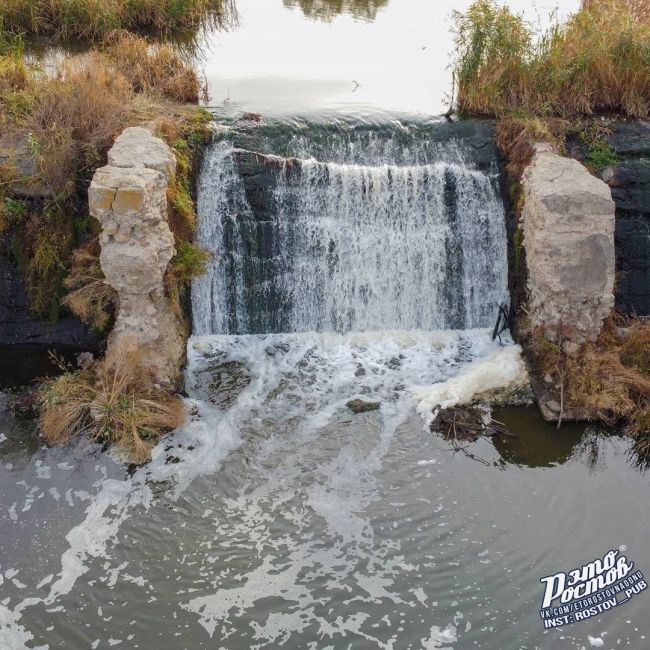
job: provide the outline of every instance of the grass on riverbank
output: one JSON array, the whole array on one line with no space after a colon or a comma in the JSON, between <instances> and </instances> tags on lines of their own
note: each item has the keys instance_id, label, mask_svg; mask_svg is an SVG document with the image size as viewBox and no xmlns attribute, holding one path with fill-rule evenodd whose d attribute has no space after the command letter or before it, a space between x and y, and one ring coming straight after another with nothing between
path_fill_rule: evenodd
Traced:
<instances>
[{"instance_id":1,"label":"grass on riverbank","mask_svg":"<svg viewBox=\"0 0 650 650\"><path fill-rule=\"evenodd\" d=\"M539 35L528 22L493 0L476 0L465 13L455 12L456 45L458 54L455 69L458 108L462 112L502 116L515 113L532 115L569 117L604 112L615 112L633 117L646 118L650 113L650 21L641 19L644 14L630 4L606 0L593 1L571 16L565 24L556 24Z\"/></svg>"},{"instance_id":2,"label":"grass on riverbank","mask_svg":"<svg viewBox=\"0 0 650 650\"><path fill-rule=\"evenodd\" d=\"M234 11L234 3L230 0L3 0L0 4L0 30L15 34L46 35L61 39L79 38L95 40L102 39L113 30L125 30L138 33L167 33L180 30L194 29L208 21L223 23Z\"/></svg>"},{"instance_id":3,"label":"grass on riverbank","mask_svg":"<svg viewBox=\"0 0 650 650\"><path fill-rule=\"evenodd\" d=\"M95 441L116 446L133 463L142 464L151 458L151 449L161 437L184 423L186 415L182 400L171 391L161 387L136 358L123 359L119 367L111 368L103 361L95 362L84 370L73 372L66 369L62 375L44 381L39 388L40 426L44 439L53 444L65 444L76 437L84 435Z\"/></svg>"},{"instance_id":4,"label":"grass on riverbank","mask_svg":"<svg viewBox=\"0 0 650 650\"><path fill-rule=\"evenodd\" d=\"M20 180L46 194L46 199L34 202L9 196L9 186L16 181L17 169L0 169L0 233L5 232L13 258L24 272L33 310L42 317L56 318L62 301L97 330L105 331L110 327L114 301L111 292L102 287L103 278L97 256L96 238L98 226L88 213L86 192L94 171L105 162L107 150L121 130L128 125L148 124L155 130L160 123L173 124L165 130L170 136L169 143L181 158L175 192L170 198L170 224L178 223L182 214L183 228L175 230L179 254L173 264L177 276L186 279L203 268L187 253L193 251L194 205L190 191L191 167L199 144L208 138L209 113L185 104L198 102L200 85L196 74L170 45L152 43L121 32L111 36L103 47L64 61L52 75L25 64L19 42L8 46L0 57L0 124L3 138L25 144L37 166L33 176ZM74 250L80 245L84 248L75 255Z\"/></svg>"},{"instance_id":5,"label":"grass on riverbank","mask_svg":"<svg viewBox=\"0 0 650 650\"><path fill-rule=\"evenodd\" d=\"M622 425L635 441L635 448L641 459L650 461L650 321L619 316L608 319L597 341L585 343L577 354L569 356L562 349L560 344L549 342L542 331L533 333L530 349L540 377L551 378L546 383L553 388L559 397L562 410L569 410L584 419L602 422L609 425Z\"/></svg>"}]
</instances>

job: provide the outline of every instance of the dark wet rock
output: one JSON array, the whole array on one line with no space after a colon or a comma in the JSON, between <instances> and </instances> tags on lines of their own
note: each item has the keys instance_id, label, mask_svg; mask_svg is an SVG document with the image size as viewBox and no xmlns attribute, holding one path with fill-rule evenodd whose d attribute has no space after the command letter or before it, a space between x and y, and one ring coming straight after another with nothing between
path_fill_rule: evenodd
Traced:
<instances>
[{"instance_id":1,"label":"dark wet rock","mask_svg":"<svg viewBox=\"0 0 650 650\"><path fill-rule=\"evenodd\" d=\"M464 149L471 151L469 163L480 170L495 170L499 161L494 134L495 124L493 120L469 119L456 122L430 122L419 124L411 124L396 132L393 127L371 124L346 123L344 119L338 120L336 124L294 121L290 123L269 123L239 119L234 130L223 135L233 140L236 148L264 154L273 153L288 159L297 154L295 148L296 136L303 133L309 137L310 155L319 160L331 160L333 138L339 141L347 136L356 143L354 156L367 162L368 145L375 146L384 139L389 143L391 155L399 154L399 148L408 149L411 145L426 142L428 146L444 145L451 141L460 141ZM347 154L344 159L332 161L355 163ZM395 164L408 164L408 160L401 161L397 158ZM380 157L385 161L385 155Z\"/></svg>"},{"instance_id":2,"label":"dark wet rock","mask_svg":"<svg viewBox=\"0 0 650 650\"><path fill-rule=\"evenodd\" d=\"M96 336L76 317L65 317L53 322L37 318L31 311L29 299L25 289L22 275L5 253L6 244L0 237L0 346L25 346L46 348L51 347L80 351L95 350L99 347L100 343Z\"/></svg>"},{"instance_id":3,"label":"dark wet rock","mask_svg":"<svg viewBox=\"0 0 650 650\"><path fill-rule=\"evenodd\" d=\"M618 164L602 169L600 176L610 188L616 207L616 224L615 228L616 260L618 283L616 294L616 308L629 313L634 312L641 316L650 315L650 283L648 279L650 272L650 122L638 120L619 120L612 125L608 141L618 158ZM587 159L587 147L576 137L566 143L571 155L584 163Z\"/></svg>"},{"instance_id":4,"label":"dark wet rock","mask_svg":"<svg viewBox=\"0 0 650 650\"><path fill-rule=\"evenodd\" d=\"M9 409L13 416L19 419L31 419L39 416L39 396L37 391L32 389L23 390L12 396L9 401Z\"/></svg>"},{"instance_id":5,"label":"dark wet rock","mask_svg":"<svg viewBox=\"0 0 650 650\"><path fill-rule=\"evenodd\" d=\"M268 347L264 350L268 356L275 357L279 353L285 354L289 352L290 348L289 344L285 343L278 343Z\"/></svg>"},{"instance_id":6,"label":"dark wet rock","mask_svg":"<svg viewBox=\"0 0 650 650\"><path fill-rule=\"evenodd\" d=\"M251 382L251 376L247 368L244 364L233 361L229 361L207 369L210 376L209 391L209 400L219 408L225 410L230 408L239 395Z\"/></svg>"},{"instance_id":7,"label":"dark wet rock","mask_svg":"<svg viewBox=\"0 0 650 650\"><path fill-rule=\"evenodd\" d=\"M346 405L352 412L356 414L374 411L379 409L381 405L381 402L362 400L364 399L356 399L349 401Z\"/></svg>"},{"instance_id":8,"label":"dark wet rock","mask_svg":"<svg viewBox=\"0 0 650 650\"><path fill-rule=\"evenodd\" d=\"M644 217L618 217L616 221L615 236L619 277L617 296L617 306L625 312L635 312L639 315L644 316L650 315L650 216Z\"/></svg>"},{"instance_id":9,"label":"dark wet rock","mask_svg":"<svg viewBox=\"0 0 650 650\"><path fill-rule=\"evenodd\" d=\"M238 120L238 122L252 122L258 124L264 122L263 117L261 114L250 112L245 112Z\"/></svg>"}]
</instances>

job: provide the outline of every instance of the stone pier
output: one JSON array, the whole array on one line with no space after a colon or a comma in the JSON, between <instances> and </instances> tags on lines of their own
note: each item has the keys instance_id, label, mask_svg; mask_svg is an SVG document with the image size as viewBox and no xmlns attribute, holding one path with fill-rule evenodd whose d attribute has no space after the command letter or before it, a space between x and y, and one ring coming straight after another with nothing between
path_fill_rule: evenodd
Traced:
<instances>
[{"instance_id":1,"label":"stone pier","mask_svg":"<svg viewBox=\"0 0 650 650\"><path fill-rule=\"evenodd\" d=\"M525 200L522 216L523 240L528 268L528 309L532 327L543 327L548 339L561 341L568 353L575 353L582 342L595 339L601 331L603 322L614 306L615 259L614 233L615 208L609 187L601 180L593 176L578 161L560 156L545 145L538 145L538 150L522 178Z\"/></svg>"},{"instance_id":2,"label":"stone pier","mask_svg":"<svg viewBox=\"0 0 650 650\"><path fill-rule=\"evenodd\" d=\"M114 365L129 354L136 353L145 367L151 368L160 380L174 382L178 376L184 352L184 340L178 320L174 315L164 291L163 278L168 265L175 253L174 238L167 221L167 190L175 174L176 160L169 147L145 128L130 127L118 137L108 155L108 165L97 170L89 190L90 213L98 219L102 227L100 238L101 250L100 262L107 281L119 294L119 306L115 326L108 339L106 357L108 363Z\"/></svg>"}]
</instances>

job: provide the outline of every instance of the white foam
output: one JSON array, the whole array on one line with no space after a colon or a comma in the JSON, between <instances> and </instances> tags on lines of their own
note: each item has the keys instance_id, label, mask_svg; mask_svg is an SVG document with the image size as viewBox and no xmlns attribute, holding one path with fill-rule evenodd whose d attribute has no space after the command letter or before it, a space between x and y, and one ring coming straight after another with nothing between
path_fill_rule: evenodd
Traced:
<instances>
[{"instance_id":1,"label":"white foam","mask_svg":"<svg viewBox=\"0 0 650 650\"><path fill-rule=\"evenodd\" d=\"M468 403L475 395L488 391L505 388L523 383L526 379L526 368L521 353L521 347L514 345L510 345L495 350L485 358L476 360L466 367L463 372L452 378L429 387L416 391L415 398L418 402L417 410L429 423L432 418L432 412L439 408L447 408Z\"/></svg>"},{"instance_id":2,"label":"white foam","mask_svg":"<svg viewBox=\"0 0 650 650\"><path fill-rule=\"evenodd\" d=\"M245 535L257 550L262 562L243 575L240 586L193 598L182 606L193 613L210 635L235 616L253 608L260 598L278 596L298 605L297 615L271 617L255 629L256 638L283 639L304 629L314 594L301 580L321 577L335 585L349 578L356 581L355 599L371 603L387 599L397 603L403 602L393 588L396 574L417 570L389 552L390 542L384 541L379 553L366 509L379 495L375 475L400 423L413 412L413 394L428 384L429 392L446 385L446 400L470 390L452 389L453 376L475 389L492 387L490 372L519 358L515 348L499 348L484 330L461 332L381 332L358 334L305 334L192 338L188 345L188 407L195 412L190 422L154 448L152 462L124 480L102 479L86 510L84 520L67 534L68 549L61 556L61 569L44 597L31 597L2 612L4 648L23 648L32 636L19 622L23 611L40 603L51 607L72 591L77 581L88 572L90 560L106 557L121 525L136 508L148 509L153 497L148 482L166 482L166 499L177 499L197 476L214 474L228 454L241 445L245 427L278 427L282 434L263 442L248 471L260 481L246 487L228 506L226 521L218 522L214 538L225 543ZM318 479L303 487L301 510L287 509L307 467L313 467L314 442L324 440L318 434L333 421L353 417L344 405L357 393L381 401L381 410L367 415L368 433L359 439L342 440L327 458L319 449ZM225 361L242 363L251 377L230 408L219 409L208 401L212 367ZM316 541L288 536L281 541L289 551L288 558L268 554L273 517L283 517L299 530L306 516L321 523L332 546L324 549ZM349 632L371 639L360 631L363 615L333 622L315 619L321 638ZM451 626L433 635L426 643L451 642ZM418 592L409 604L421 602L426 594ZM73 494L79 501L90 496L78 491ZM502 371L501 378L515 374ZM173 455L179 462L167 462Z\"/></svg>"},{"instance_id":3,"label":"white foam","mask_svg":"<svg viewBox=\"0 0 650 650\"><path fill-rule=\"evenodd\" d=\"M450 623L443 629L435 625L431 627L429 639L422 639L422 650L453 650L449 647L444 644L457 642L457 634L456 627Z\"/></svg>"},{"instance_id":4,"label":"white foam","mask_svg":"<svg viewBox=\"0 0 650 650\"><path fill-rule=\"evenodd\" d=\"M24 626L17 623L22 616L12 611L0 603L0 647L3 650L26 650L28 642L32 641L34 637ZM29 649L32 650L47 650L49 646L45 645Z\"/></svg>"}]
</instances>

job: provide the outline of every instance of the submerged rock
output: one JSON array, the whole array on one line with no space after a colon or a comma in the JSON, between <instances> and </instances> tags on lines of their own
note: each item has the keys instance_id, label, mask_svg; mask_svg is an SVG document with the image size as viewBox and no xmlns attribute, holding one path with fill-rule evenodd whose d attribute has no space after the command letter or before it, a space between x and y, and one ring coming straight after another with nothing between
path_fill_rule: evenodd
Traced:
<instances>
[{"instance_id":1,"label":"submerged rock","mask_svg":"<svg viewBox=\"0 0 650 650\"><path fill-rule=\"evenodd\" d=\"M352 412L356 414L374 411L379 409L381 405L381 402L372 401L368 401L361 399L356 399L349 401L346 405Z\"/></svg>"}]
</instances>

